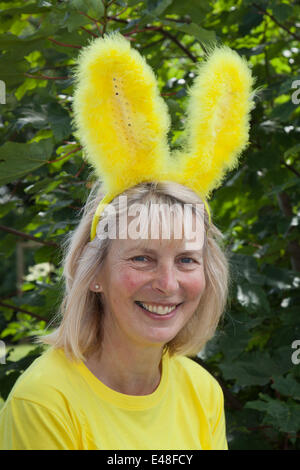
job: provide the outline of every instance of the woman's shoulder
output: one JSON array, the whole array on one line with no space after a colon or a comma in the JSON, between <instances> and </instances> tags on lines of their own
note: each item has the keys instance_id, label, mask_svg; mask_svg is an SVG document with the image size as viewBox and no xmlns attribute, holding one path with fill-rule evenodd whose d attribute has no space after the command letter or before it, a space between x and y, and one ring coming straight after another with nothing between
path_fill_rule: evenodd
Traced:
<instances>
[{"instance_id":1,"label":"woman's shoulder","mask_svg":"<svg viewBox=\"0 0 300 470\"><path fill-rule=\"evenodd\" d=\"M213 375L204 367L195 360L183 355L176 355L171 358L171 362L173 371L177 381L193 388L193 389L201 391L202 396L206 394L208 397L213 395L218 396L222 395L222 389L219 383Z\"/></svg>"},{"instance_id":2,"label":"woman's shoulder","mask_svg":"<svg viewBox=\"0 0 300 470\"><path fill-rule=\"evenodd\" d=\"M69 390L71 390L75 385L72 379L72 374L74 377L74 371L69 362L63 350L50 347L42 353L43 354L32 362L32 363L17 380L10 393L7 400L13 398L26 400L47 406L59 397L63 400L63 395L67 395Z\"/></svg>"},{"instance_id":3,"label":"woman's shoulder","mask_svg":"<svg viewBox=\"0 0 300 470\"><path fill-rule=\"evenodd\" d=\"M78 383L72 381L72 373L74 377L76 369L68 365L68 361L63 351L51 347L36 359L32 363L18 379L14 385L8 397L0 411L0 449L32 449L75 449L80 448L80 423L75 393Z\"/></svg>"}]
</instances>

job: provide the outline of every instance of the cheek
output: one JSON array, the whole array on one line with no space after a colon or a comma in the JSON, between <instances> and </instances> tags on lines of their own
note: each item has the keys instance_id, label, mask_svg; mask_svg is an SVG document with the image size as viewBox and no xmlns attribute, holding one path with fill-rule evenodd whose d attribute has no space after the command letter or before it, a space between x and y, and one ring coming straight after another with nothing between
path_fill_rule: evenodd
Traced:
<instances>
[{"instance_id":1,"label":"cheek","mask_svg":"<svg viewBox=\"0 0 300 470\"><path fill-rule=\"evenodd\" d=\"M131 272L127 270L123 272L121 271L119 275L119 279L122 286L126 289L127 293L129 293L133 292L139 288L141 284L142 279L140 273L137 273L133 271L131 271Z\"/></svg>"},{"instance_id":2,"label":"cheek","mask_svg":"<svg viewBox=\"0 0 300 470\"><path fill-rule=\"evenodd\" d=\"M191 298L195 298L202 294L205 289L206 284L205 279L204 273L199 274L199 272L197 275L193 275L188 279L187 286L188 291Z\"/></svg>"}]
</instances>

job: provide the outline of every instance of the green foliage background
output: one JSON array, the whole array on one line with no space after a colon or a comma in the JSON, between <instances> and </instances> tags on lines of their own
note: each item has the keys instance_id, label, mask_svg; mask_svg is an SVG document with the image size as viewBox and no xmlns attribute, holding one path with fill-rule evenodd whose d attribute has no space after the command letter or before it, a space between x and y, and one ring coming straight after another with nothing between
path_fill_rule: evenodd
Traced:
<instances>
[{"instance_id":1,"label":"green foliage background","mask_svg":"<svg viewBox=\"0 0 300 470\"><path fill-rule=\"evenodd\" d=\"M225 43L247 58L257 79L256 86L262 88L252 115L250 145L243 155L239 168L228 175L226 181L210 201L215 223L225 234L225 243L231 253L232 281L228 308L216 335L208 344L204 353L194 359L206 367L220 382L224 390L229 449L299 449L300 413L300 351L299 307L300 263L299 230L300 161L300 60L300 7L296 1L262 0L215 1L197 0L129 0L7 1L0 1L0 78L6 85L6 104L0 104L0 172L1 224L0 239L1 263L0 338L8 346L31 342L34 336L43 333L56 312L61 296L61 242L65 233L76 227L80 210L93 183L90 168L83 162L80 145L71 129L72 70L79 50L95 37L119 29L144 56L156 72L161 92L169 107L173 123L168 142L173 149L179 144L184 122L187 87L192 83L196 62L203 60L204 52L214 43ZM0 396L5 400L16 379L42 351L42 347L34 348L18 360L12 360L9 353L0 367ZM20 279L23 269L26 278Z\"/></svg>"}]
</instances>

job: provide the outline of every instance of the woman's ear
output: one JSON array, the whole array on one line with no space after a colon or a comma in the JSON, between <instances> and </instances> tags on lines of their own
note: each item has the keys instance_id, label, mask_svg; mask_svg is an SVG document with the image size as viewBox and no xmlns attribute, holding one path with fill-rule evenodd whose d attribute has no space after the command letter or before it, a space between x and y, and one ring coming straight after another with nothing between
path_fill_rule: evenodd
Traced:
<instances>
[{"instance_id":1,"label":"woman's ear","mask_svg":"<svg viewBox=\"0 0 300 470\"><path fill-rule=\"evenodd\" d=\"M92 291L97 293L98 292L103 292L102 287L100 283L96 281L94 281L90 284L89 289Z\"/></svg>"}]
</instances>

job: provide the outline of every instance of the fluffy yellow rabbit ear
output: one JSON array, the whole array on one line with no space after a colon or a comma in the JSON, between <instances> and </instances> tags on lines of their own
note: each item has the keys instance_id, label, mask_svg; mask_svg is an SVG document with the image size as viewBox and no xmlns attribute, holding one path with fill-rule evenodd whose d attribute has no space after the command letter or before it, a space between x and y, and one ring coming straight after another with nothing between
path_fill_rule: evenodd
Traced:
<instances>
[{"instance_id":1,"label":"fluffy yellow rabbit ear","mask_svg":"<svg viewBox=\"0 0 300 470\"><path fill-rule=\"evenodd\" d=\"M208 199L211 195L212 190L220 186L225 175L225 172L232 169L238 165L238 157L248 144L250 112L254 105L252 88L254 81L246 61L235 52L226 46L214 48L205 62L200 64L197 75L192 86L188 91L189 101L187 109L186 138L182 149L176 152L172 172L177 181L190 187L204 198Z\"/></svg>"},{"instance_id":2,"label":"fluffy yellow rabbit ear","mask_svg":"<svg viewBox=\"0 0 300 470\"><path fill-rule=\"evenodd\" d=\"M75 85L73 99L73 124L84 151L84 156L93 166L99 179L103 182L104 190L112 196L120 193L132 186L146 180L155 180L162 174L169 156L167 135L171 122L166 104L160 96L155 75L151 68L142 57L121 34L115 32L93 41L80 52L75 69L74 76Z\"/></svg>"}]
</instances>

